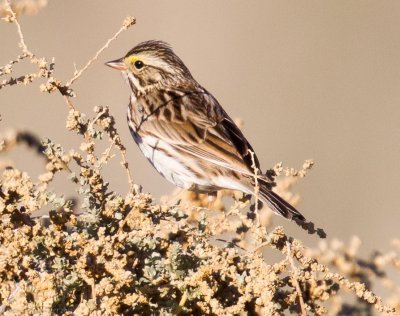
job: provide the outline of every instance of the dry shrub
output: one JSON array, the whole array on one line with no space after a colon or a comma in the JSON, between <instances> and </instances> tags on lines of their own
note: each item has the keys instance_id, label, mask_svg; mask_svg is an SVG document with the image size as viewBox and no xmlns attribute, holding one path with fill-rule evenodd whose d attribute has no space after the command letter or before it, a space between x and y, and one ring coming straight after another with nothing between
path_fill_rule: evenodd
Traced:
<instances>
[{"instance_id":1,"label":"dry shrub","mask_svg":"<svg viewBox=\"0 0 400 316\"><path fill-rule=\"evenodd\" d=\"M304 315L310 314L371 315L376 311L393 315L400 309L400 289L387 276L387 269L400 270L399 241L395 241L393 252L373 255L369 260L362 260L356 255L361 241L355 238L347 245L338 241L322 242L317 250L302 246L301 242L287 236L282 227L271 228L271 217L269 211L260 211L245 198L238 196L228 208L224 199L230 192L220 192L210 212L207 197L192 193L181 193L175 200L169 197L160 205L154 203L150 195L141 192L139 185L134 185L125 156L125 149L115 127L115 121L108 107L96 107L91 119L74 107L72 85L108 45L123 31L135 23L134 18L128 17L119 31L97 52L93 58L66 83L53 77L54 64L36 56L26 46L16 14L7 0L1 11L7 22L15 23L20 37L21 54L0 69L0 76L9 76L0 83L0 89L16 84L27 84L41 79L40 90L44 92L60 92L70 110L66 122L67 129L82 136L82 143L79 149L66 150L48 139L41 141L27 131L13 131L0 138L0 152L6 152L21 144L26 144L46 160L46 170L35 182L24 172L11 167L4 159L0 164L0 313L7 315L72 315L195 314L225 315L246 314L281 315L288 312ZM120 153L122 165L126 172L130 188L125 198L110 190L100 171L113 158L115 150ZM277 190L294 204L299 199L289 191L293 185L313 164L307 160L300 171L277 165L269 175L283 174L288 177L278 182ZM77 209L76 203L52 192L50 184L59 171L75 184L82 202ZM25 60L37 66L37 72L10 78L14 64ZM393 293L387 300L392 307L384 304L370 289L377 284L385 286ZM261 253L267 248L283 255L275 263L265 259ZM109 140L109 147L100 154L96 146L102 136ZM37 217L36 212L46 207L52 208L47 216ZM324 235L309 222L305 228L312 232ZM356 298L349 301L348 294Z\"/></svg>"}]
</instances>

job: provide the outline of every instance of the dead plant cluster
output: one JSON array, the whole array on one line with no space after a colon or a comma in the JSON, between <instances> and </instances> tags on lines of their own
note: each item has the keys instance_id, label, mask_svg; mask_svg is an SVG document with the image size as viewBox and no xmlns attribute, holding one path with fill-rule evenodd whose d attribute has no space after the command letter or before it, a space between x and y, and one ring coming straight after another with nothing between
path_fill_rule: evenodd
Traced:
<instances>
[{"instance_id":1,"label":"dead plant cluster","mask_svg":"<svg viewBox=\"0 0 400 316\"><path fill-rule=\"evenodd\" d=\"M152 314L237 315L241 314L282 315L288 312L304 315L372 315L375 311L391 315L400 310L400 288L388 278L387 270L400 272L399 241L394 242L393 252L373 255L367 260L360 259L357 253L361 241L355 237L348 245L335 240L330 243L323 241L318 249L305 248L301 242L287 236L282 227L273 227L269 213L252 208L249 201L238 196L230 207L224 203L227 192L220 193L211 211L207 209L208 199L193 193L183 193L175 202L155 203L150 195L141 192L140 186L134 184L125 155L125 150L115 126L115 120L107 106L97 106L90 118L74 106L72 85L120 33L134 24L136 20L128 16L118 32L79 70L66 83L54 77L55 63L46 58L36 56L26 45L18 16L32 10L35 3L43 7L46 1L26 1L12 5L6 0L0 10L4 20L15 25L20 38L21 54L0 68L0 90L15 84L29 84L40 80L38 91L47 92L59 92L69 110L66 120L66 129L83 137L80 148L68 150L48 139L40 139L26 131L12 131L0 136L0 150L2 157L21 144L26 144L46 160L46 169L37 179L33 179L25 172L14 168L3 158L0 165L0 315L145 315ZM114 156L115 151L120 154L122 166L126 172L129 191L124 197L111 190L102 175L102 169ZM284 168L279 163L270 174L283 174L288 177L278 182L277 190L294 203L299 199L289 191L293 184L311 168L313 161L306 161L301 170ZM53 192L51 184L57 172L75 184L80 203ZM13 66L20 62L28 62L37 66L37 72L13 76ZM386 287L391 293L385 302L370 290L376 285ZM102 152L96 147L100 139L108 139L110 145ZM50 209L48 215L38 217L36 213L46 207ZM273 261L265 253L281 254L280 259ZM321 235L323 230L315 230L311 222L306 229Z\"/></svg>"}]
</instances>

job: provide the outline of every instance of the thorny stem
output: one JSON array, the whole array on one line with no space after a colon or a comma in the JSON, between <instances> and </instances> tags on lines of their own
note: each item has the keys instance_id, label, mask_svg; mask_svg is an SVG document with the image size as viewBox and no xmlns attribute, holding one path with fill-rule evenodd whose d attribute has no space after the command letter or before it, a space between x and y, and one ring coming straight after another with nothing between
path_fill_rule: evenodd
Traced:
<instances>
[{"instance_id":1,"label":"thorny stem","mask_svg":"<svg viewBox=\"0 0 400 316\"><path fill-rule=\"evenodd\" d=\"M287 255L287 259L289 262L291 266L292 270L292 279L298 296L301 309L301 315L303 316L307 316L306 305L305 305L300 285L297 279L298 271L296 266L291 255L291 249L290 242L286 240Z\"/></svg>"}]
</instances>

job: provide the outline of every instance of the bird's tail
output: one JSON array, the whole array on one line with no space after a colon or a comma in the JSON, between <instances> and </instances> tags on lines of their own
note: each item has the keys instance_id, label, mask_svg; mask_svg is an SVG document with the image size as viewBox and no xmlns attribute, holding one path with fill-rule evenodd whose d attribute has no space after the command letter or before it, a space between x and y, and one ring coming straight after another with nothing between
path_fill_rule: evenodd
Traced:
<instances>
[{"instance_id":1,"label":"bird's tail","mask_svg":"<svg viewBox=\"0 0 400 316\"><path fill-rule=\"evenodd\" d=\"M260 185L260 200L268 205L272 211L290 220L299 221L305 221L304 216L291 205L277 194L272 191L265 185Z\"/></svg>"}]
</instances>

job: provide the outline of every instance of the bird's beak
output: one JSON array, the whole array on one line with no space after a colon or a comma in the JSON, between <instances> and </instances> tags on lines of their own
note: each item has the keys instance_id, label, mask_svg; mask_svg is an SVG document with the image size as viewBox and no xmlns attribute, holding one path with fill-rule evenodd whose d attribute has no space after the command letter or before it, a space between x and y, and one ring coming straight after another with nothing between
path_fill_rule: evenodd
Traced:
<instances>
[{"instance_id":1,"label":"bird's beak","mask_svg":"<svg viewBox=\"0 0 400 316\"><path fill-rule=\"evenodd\" d=\"M126 70L127 70L127 67L124 61L124 58L121 58L119 59L107 62L104 64L110 67L121 71Z\"/></svg>"}]
</instances>

